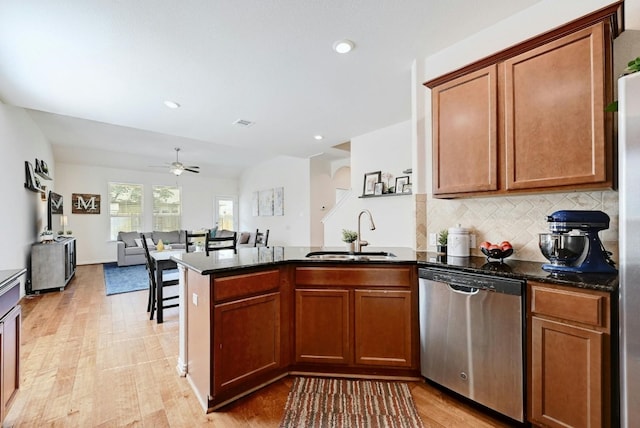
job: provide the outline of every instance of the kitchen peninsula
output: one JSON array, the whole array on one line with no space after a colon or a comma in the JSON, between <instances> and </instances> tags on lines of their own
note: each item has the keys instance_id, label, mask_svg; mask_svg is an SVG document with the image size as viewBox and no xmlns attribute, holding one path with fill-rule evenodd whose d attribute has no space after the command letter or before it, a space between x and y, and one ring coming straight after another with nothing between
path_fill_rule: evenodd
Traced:
<instances>
[{"instance_id":1,"label":"kitchen peninsula","mask_svg":"<svg viewBox=\"0 0 640 428\"><path fill-rule=\"evenodd\" d=\"M181 289L181 348L179 370L186 375L204 409L211 411L289 374L420 379L420 350L418 296L418 267L433 267L527 280L526 315L540 330L536 333L527 322L527 378L534 374L539 379L545 379L544 367L531 365L544 350L530 344L548 327L562 324L557 330L565 334L575 331L583 333L588 325L600 345L601 363L581 393L591 397L584 402L598 419L608 419L610 404L610 340L617 281L617 275L559 276L543 271L540 263L509 260L502 264L479 257L447 259L432 253L417 252L404 248L381 249L394 255L346 260L306 257L308 253L327 249L301 247L241 248L236 255L231 251L183 254L174 258L183 271ZM526 393L529 420L543 399L546 403L555 397L533 390L538 382L533 378ZM575 354L572 364L576 366L586 354ZM587 305L576 312L573 305L581 302Z\"/></svg>"}]
</instances>

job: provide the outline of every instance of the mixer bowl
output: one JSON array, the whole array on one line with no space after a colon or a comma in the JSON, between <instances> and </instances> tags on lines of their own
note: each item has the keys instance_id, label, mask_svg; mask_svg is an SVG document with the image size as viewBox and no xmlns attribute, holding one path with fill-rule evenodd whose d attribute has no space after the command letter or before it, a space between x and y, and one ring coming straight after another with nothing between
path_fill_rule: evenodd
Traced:
<instances>
[{"instance_id":1,"label":"mixer bowl","mask_svg":"<svg viewBox=\"0 0 640 428\"><path fill-rule=\"evenodd\" d=\"M559 265L570 265L581 257L587 244L587 235L573 235L557 233L539 233L539 247L542 253L552 264Z\"/></svg>"}]
</instances>

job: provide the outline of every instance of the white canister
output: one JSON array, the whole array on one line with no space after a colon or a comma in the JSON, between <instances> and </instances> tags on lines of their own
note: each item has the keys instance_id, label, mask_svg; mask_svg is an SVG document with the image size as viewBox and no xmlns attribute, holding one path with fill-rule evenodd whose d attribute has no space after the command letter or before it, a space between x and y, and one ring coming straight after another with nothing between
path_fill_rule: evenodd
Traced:
<instances>
[{"instance_id":1,"label":"white canister","mask_svg":"<svg viewBox=\"0 0 640 428\"><path fill-rule=\"evenodd\" d=\"M448 256L461 257L468 257L470 254L470 238L469 229L462 227L459 223L457 226L448 229L447 252Z\"/></svg>"}]
</instances>

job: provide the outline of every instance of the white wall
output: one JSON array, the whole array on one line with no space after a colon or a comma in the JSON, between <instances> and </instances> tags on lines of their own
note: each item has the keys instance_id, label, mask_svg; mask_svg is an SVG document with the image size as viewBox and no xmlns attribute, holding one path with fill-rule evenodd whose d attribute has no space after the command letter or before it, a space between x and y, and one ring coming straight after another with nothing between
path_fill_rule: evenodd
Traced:
<instances>
[{"instance_id":1,"label":"white wall","mask_svg":"<svg viewBox=\"0 0 640 428\"><path fill-rule=\"evenodd\" d=\"M152 231L152 185L178 185L182 190L182 229L210 228L214 226L214 199L216 195L225 196L236 195L238 190L238 181L230 179L218 179L185 173L178 178L166 172L150 173L129 170L70 164L56 162L55 191L63 196L64 204L64 214L68 216L68 229L72 230L77 240L77 258L79 264L112 262L116 260L116 243L110 240L109 203L108 182L144 184L144 208L143 231ZM97 194L101 196L100 215L71 213L71 201L72 193Z\"/></svg>"},{"instance_id":2,"label":"white wall","mask_svg":"<svg viewBox=\"0 0 640 428\"><path fill-rule=\"evenodd\" d=\"M310 198L311 203L310 210L310 246L324 246L324 228L322 219L327 212L332 209L335 204L335 188L332 181L331 164L329 161L319 156L311 159L310 164L310 189L311 193Z\"/></svg>"},{"instance_id":3,"label":"white wall","mask_svg":"<svg viewBox=\"0 0 640 428\"><path fill-rule=\"evenodd\" d=\"M415 223L413 196L395 196L363 199L357 197L362 195L364 173L379 171L392 173L393 177L390 182L390 186L394 185L396 177L406 175L401 172L412 166L412 140L411 121L406 121L351 139L351 177L352 195L338 210L325 220L324 246L342 246L341 229L357 230L357 217L361 209L368 209L372 213L376 226L376 231L369 231L367 218L363 218L362 235L365 240L369 241L371 246L380 247L414 247Z\"/></svg>"},{"instance_id":4,"label":"white wall","mask_svg":"<svg viewBox=\"0 0 640 428\"><path fill-rule=\"evenodd\" d=\"M0 212L0 230L5 244L0 247L0 270L28 268L31 244L38 241L38 234L46 225L46 203L41 201L40 194L25 189L25 161L30 161L33 165L35 157L48 163L51 175L55 176L52 148L40 130L23 109L5 105L0 103L0 161L0 178L3 202L3 208ZM25 276L22 276L22 294L24 295ZM46 182L47 190L51 189L51 182Z\"/></svg>"},{"instance_id":5,"label":"white wall","mask_svg":"<svg viewBox=\"0 0 640 428\"><path fill-rule=\"evenodd\" d=\"M240 212L240 231L270 230L269 245L310 246L310 207L312 203L310 199L310 160L286 156L279 156L254 166L242 173L240 180L239 204ZM270 189L277 187L284 187L284 216L252 216L252 192Z\"/></svg>"}]
</instances>

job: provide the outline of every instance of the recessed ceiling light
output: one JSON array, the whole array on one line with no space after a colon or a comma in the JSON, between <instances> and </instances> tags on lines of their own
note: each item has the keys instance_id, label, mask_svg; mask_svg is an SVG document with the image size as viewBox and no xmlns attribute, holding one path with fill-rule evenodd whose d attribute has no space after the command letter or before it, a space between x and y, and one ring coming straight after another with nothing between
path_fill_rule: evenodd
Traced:
<instances>
[{"instance_id":1,"label":"recessed ceiling light","mask_svg":"<svg viewBox=\"0 0 640 428\"><path fill-rule=\"evenodd\" d=\"M354 47L355 46L353 42L347 39L346 39L338 41L333 44L333 49L338 53L344 54L350 52Z\"/></svg>"},{"instance_id":2,"label":"recessed ceiling light","mask_svg":"<svg viewBox=\"0 0 640 428\"><path fill-rule=\"evenodd\" d=\"M172 109L176 109L180 107L180 104L174 101L173 101L168 100L164 101L165 106Z\"/></svg>"},{"instance_id":3,"label":"recessed ceiling light","mask_svg":"<svg viewBox=\"0 0 640 428\"><path fill-rule=\"evenodd\" d=\"M324 137L321 135L315 135L314 138L316 140L322 140Z\"/></svg>"}]
</instances>

